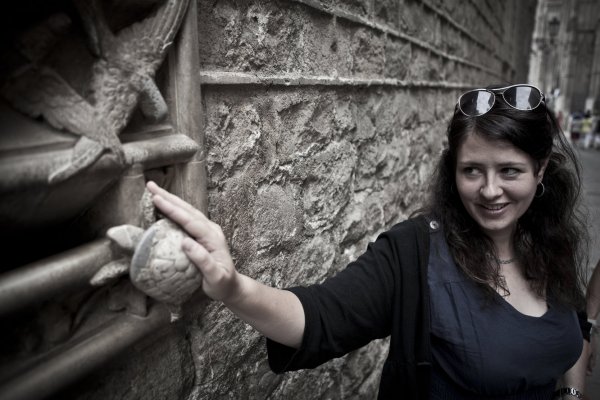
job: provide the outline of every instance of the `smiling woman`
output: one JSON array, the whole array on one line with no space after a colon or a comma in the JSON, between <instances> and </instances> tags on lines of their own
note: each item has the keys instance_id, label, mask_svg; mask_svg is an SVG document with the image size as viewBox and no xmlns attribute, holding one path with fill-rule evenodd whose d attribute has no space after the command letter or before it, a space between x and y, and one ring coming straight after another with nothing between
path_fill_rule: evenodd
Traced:
<instances>
[{"instance_id":1,"label":"smiling woman","mask_svg":"<svg viewBox=\"0 0 600 400\"><path fill-rule=\"evenodd\" d=\"M541 297L551 294L569 304L580 306L582 282L580 267L585 263L586 230L583 220L577 212L577 206L580 199L580 172L577 160L551 113L546 109L541 92L536 89L539 97L529 95L534 107L517 108L505 100L507 90L491 89L497 98L485 113L474 116L465 114L464 109L469 110L463 103L468 100L469 92L460 97L455 114L448 128L448 147L443 154L436 172L429 209L438 210L444 225L452 253L465 273L481 284L482 289L491 295L500 288L509 293L497 265L489 262L488 258L505 259L516 257L533 290ZM532 86L525 86L529 93Z\"/></svg>"},{"instance_id":2,"label":"smiling woman","mask_svg":"<svg viewBox=\"0 0 600 400\"><path fill-rule=\"evenodd\" d=\"M546 109L543 94L535 87L528 85L514 85L505 88L478 89L465 93L459 98L454 116L448 128L448 147L443 153L434 177L429 204L425 209L441 221L445 243L434 247L448 248L449 260L442 264L429 261L429 279L431 302L434 379L433 399L455 387L495 396L507 389L514 394L537 386L532 382L554 381L560 375L559 370L550 371L547 362L551 357L553 366L562 365L563 384L583 390L586 341L582 352L581 332L572 329L577 326L571 310L582 310L582 268L585 264L587 239L584 222L578 212L580 177L578 162L551 113ZM499 376L487 381L482 377L492 370L503 372L508 359L534 373L517 369L502 379L504 389L494 388ZM487 347L493 348L495 363L489 364L484 356ZM450 361L455 354L478 354L458 362ZM465 373L464 364L479 365L477 374ZM449 310L447 304L454 304L461 312ZM454 267L460 271L448 277ZM526 354L526 359L520 360L519 353ZM546 390L548 397L552 390L550 384ZM537 398L531 393L523 398ZM472 310L465 316L464 309ZM507 343L504 334L511 338Z\"/></svg>"},{"instance_id":3,"label":"smiling woman","mask_svg":"<svg viewBox=\"0 0 600 400\"><path fill-rule=\"evenodd\" d=\"M357 349L376 339L391 336L390 350L383 368L378 397L412 399L551 399L559 379L566 386L556 393L580 396L583 389L587 348L582 333L589 330L575 312L583 309L582 283L579 272L585 241L584 225L576 210L579 196L579 170L576 159L550 112L546 109L542 93L531 85L515 85L499 89L477 89L461 96L448 130L448 147L442 154L431 185L430 199L419 215L396 225L379 236L361 256L336 275L319 284L282 290L266 286L236 271L221 228L183 200L150 183L155 205L168 217L186 229L192 239L185 241L183 250L202 272L204 291L267 336L268 363L276 373L313 367Z\"/></svg>"}]
</instances>

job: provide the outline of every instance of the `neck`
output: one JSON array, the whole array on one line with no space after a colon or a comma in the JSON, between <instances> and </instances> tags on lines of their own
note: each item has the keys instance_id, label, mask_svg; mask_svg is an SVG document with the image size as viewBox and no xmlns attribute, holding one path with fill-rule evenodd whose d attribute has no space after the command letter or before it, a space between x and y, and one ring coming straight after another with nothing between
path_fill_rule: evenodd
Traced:
<instances>
[{"instance_id":1,"label":"neck","mask_svg":"<svg viewBox=\"0 0 600 400\"><path fill-rule=\"evenodd\" d=\"M515 254L514 247L514 243L512 234L510 235L503 235L496 237L491 238L494 244L495 250L496 250L496 254L499 260L508 260L514 258Z\"/></svg>"}]
</instances>

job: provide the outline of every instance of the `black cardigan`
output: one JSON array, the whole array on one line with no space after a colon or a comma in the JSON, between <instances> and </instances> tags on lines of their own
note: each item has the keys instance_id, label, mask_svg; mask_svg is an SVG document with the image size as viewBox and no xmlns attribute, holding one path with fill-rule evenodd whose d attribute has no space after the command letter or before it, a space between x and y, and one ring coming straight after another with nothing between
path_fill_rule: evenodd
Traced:
<instances>
[{"instance_id":1,"label":"black cardigan","mask_svg":"<svg viewBox=\"0 0 600 400\"><path fill-rule=\"evenodd\" d=\"M289 289L298 296L305 310L306 327L301 348L296 350L267 339L267 346L270 367L276 373L307 368L313 368L333 358L342 356L365 345L375 339L391 336L389 352L381 376L378 398L427 399L431 364L429 325L429 307L427 283L427 270L429 250L429 232L428 223L423 216L399 223L380 235L374 243L369 244L367 251L340 273L326 280L323 284Z\"/></svg>"}]
</instances>

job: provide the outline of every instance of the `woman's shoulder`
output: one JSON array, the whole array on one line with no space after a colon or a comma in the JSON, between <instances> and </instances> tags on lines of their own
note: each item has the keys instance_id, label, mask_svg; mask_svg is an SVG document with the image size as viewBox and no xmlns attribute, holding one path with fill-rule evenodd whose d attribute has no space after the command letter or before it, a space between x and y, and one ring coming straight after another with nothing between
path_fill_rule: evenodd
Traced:
<instances>
[{"instance_id":1,"label":"woman's shoulder","mask_svg":"<svg viewBox=\"0 0 600 400\"><path fill-rule=\"evenodd\" d=\"M434 218L426 215L416 215L408 218L391 226L388 230L381 233L380 236L385 235L394 238L401 238L405 239L407 236L412 237L424 237L424 235L428 235L431 226L437 224Z\"/></svg>"},{"instance_id":2,"label":"woman's shoulder","mask_svg":"<svg viewBox=\"0 0 600 400\"><path fill-rule=\"evenodd\" d=\"M440 220L437 215L429 214L418 214L410 217L404 220L393 225L388 231L417 230L421 230L428 231L431 229L435 230L439 229L440 224Z\"/></svg>"}]
</instances>

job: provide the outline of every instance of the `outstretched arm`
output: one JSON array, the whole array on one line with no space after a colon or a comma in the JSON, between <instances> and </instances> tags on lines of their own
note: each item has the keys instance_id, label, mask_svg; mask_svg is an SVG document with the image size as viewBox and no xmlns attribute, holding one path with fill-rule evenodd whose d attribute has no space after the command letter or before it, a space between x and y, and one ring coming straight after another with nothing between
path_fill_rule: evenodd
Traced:
<instances>
[{"instance_id":1,"label":"outstretched arm","mask_svg":"<svg viewBox=\"0 0 600 400\"><path fill-rule=\"evenodd\" d=\"M183 242L183 250L193 263L199 268L203 275L202 290L212 299L222 301L229 309L264 335L277 342L295 348L300 346L304 331L305 319L303 307L298 298L291 292L270 287L238 272L235 268L223 233L219 225L211 221L201 212L178 197L161 188L153 182L148 182L147 187L151 193L154 205L167 217L182 227L190 235Z\"/></svg>"}]
</instances>

